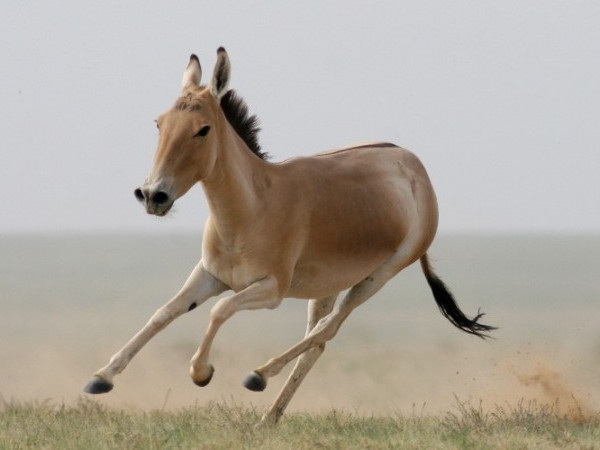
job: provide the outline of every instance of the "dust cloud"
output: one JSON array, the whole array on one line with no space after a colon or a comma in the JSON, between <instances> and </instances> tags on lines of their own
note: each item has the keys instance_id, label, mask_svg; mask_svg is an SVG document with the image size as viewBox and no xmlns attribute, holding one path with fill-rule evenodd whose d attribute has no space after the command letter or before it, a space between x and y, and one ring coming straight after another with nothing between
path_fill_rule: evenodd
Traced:
<instances>
[{"instance_id":1,"label":"dust cloud","mask_svg":"<svg viewBox=\"0 0 600 450\"><path fill-rule=\"evenodd\" d=\"M575 421L582 421L590 417L594 414L592 408L589 404L587 399L580 397L576 390L568 384L563 375L559 373L552 368L545 362L538 361L532 371L525 373L520 373L513 369L515 377L526 387L537 387L540 391L539 403L548 404L552 405L555 409L557 413Z\"/></svg>"}]
</instances>

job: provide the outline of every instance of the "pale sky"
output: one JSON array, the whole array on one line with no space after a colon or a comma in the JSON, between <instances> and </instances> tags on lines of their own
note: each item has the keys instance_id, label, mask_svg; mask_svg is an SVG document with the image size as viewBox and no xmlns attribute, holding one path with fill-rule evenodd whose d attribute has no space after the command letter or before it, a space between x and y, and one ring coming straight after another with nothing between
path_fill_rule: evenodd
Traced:
<instances>
[{"instance_id":1,"label":"pale sky","mask_svg":"<svg viewBox=\"0 0 600 450\"><path fill-rule=\"evenodd\" d=\"M436 190L440 206L440 232L600 232L600 1L442 1L396 1L382 2L316 1L204 2L113 1L89 2L71 1L3 1L0 5L0 92L1 106L0 190L2 197L0 232L88 232L99 231L164 232L201 230L208 211L199 185L176 203L175 215L162 219L148 216L134 198L132 191L144 181L151 163L158 135L153 120L175 101L190 53L198 53L206 76L211 72L219 45L226 47L232 64L232 84L262 121L261 145L278 161L367 140L386 140L414 151L425 164Z\"/></svg>"}]
</instances>

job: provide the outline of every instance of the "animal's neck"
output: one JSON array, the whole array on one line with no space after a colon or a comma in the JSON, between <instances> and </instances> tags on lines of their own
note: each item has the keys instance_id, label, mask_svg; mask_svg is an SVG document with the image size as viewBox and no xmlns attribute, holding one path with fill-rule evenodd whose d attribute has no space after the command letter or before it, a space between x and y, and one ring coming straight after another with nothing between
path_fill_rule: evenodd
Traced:
<instances>
[{"instance_id":1,"label":"animal's neck","mask_svg":"<svg viewBox=\"0 0 600 450\"><path fill-rule=\"evenodd\" d=\"M233 238L251 225L256 214L260 212L262 202L266 201L265 194L269 184L269 168L270 164L255 156L243 141L227 123L220 132L218 156L213 171L202 183L211 213L211 219L220 236L225 239Z\"/></svg>"}]
</instances>

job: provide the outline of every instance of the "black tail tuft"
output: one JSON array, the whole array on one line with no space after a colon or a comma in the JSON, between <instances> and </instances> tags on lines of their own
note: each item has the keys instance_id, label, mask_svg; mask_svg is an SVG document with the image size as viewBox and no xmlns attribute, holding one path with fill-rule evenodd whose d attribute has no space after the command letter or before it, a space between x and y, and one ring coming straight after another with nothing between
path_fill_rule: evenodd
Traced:
<instances>
[{"instance_id":1,"label":"black tail tuft","mask_svg":"<svg viewBox=\"0 0 600 450\"><path fill-rule=\"evenodd\" d=\"M426 253L421 259L421 264L426 278L438 306L441 312L454 326L467 333L483 338L491 337L486 333L498 328L486 325L477 322L484 314L479 311L473 319L468 318L459 308L452 294L439 277L430 268Z\"/></svg>"}]
</instances>

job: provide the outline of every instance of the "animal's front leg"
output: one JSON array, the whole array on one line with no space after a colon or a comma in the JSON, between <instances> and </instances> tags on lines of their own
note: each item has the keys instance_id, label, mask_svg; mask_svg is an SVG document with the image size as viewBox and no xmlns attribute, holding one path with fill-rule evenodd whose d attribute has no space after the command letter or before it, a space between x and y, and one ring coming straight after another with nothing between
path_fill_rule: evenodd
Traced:
<instances>
[{"instance_id":1,"label":"animal's front leg","mask_svg":"<svg viewBox=\"0 0 600 450\"><path fill-rule=\"evenodd\" d=\"M214 370L213 366L209 363L209 355L212 344L217 332L222 324L235 313L241 310L249 310L267 308L274 309L281 303L282 299L279 290L277 281L274 276L269 276L256 282L239 292L231 296L219 300L211 310L211 318L203 340L201 344L191 360L190 375L195 384L201 386L205 386L210 382Z\"/></svg>"},{"instance_id":2,"label":"animal's front leg","mask_svg":"<svg viewBox=\"0 0 600 450\"><path fill-rule=\"evenodd\" d=\"M96 372L90 382L85 386L84 391L93 394L105 393L113 388L113 377L123 371L129 362L148 341L175 319L186 312L190 311L210 298L228 289L228 287L207 272L200 261L191 274L179 293L170 301L158 309L143 328L120 350L112 357L107 365Z\"/></svg>"}]
</instances>

